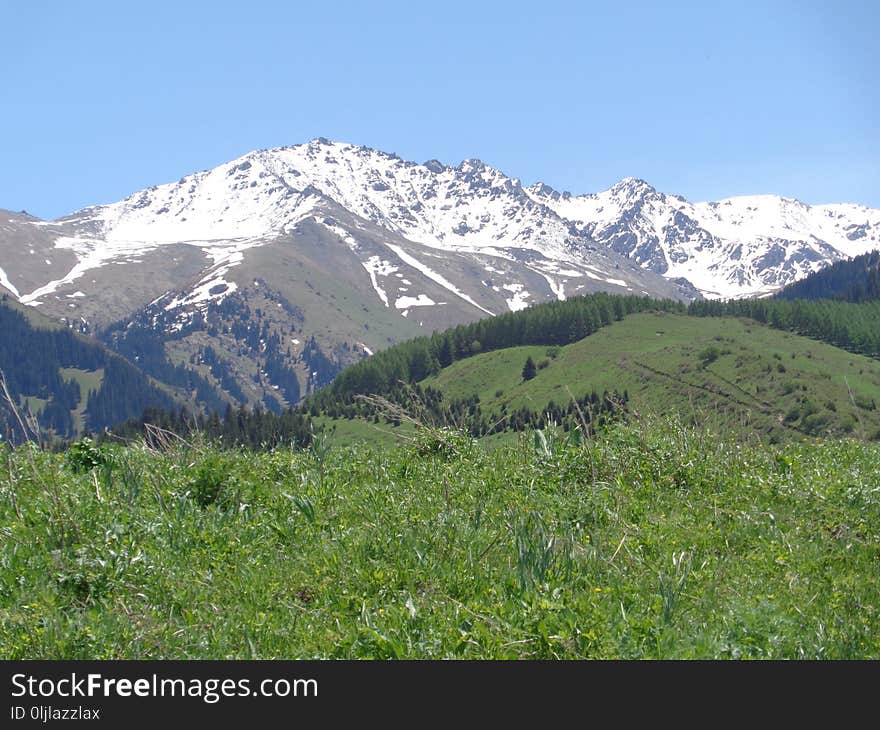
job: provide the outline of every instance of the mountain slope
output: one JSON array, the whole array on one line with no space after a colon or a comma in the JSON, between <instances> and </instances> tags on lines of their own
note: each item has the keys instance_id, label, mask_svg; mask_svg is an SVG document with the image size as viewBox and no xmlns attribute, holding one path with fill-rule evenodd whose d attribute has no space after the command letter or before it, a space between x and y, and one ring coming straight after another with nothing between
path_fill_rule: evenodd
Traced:
<instances>
[{"instance_id":1,"label":"mountain slope","mask_svg":"<svg viewBox=\"0 0 880 730\"><path fill-rule=\"evenodd\" d=\"M876 361L790 333L781 333L747 320L695 318L673 313L636 313L547 357L545 348L513 348L458 362L422 384L439 388L450 399L477 389L484 411L512 413L525 406L534 409L552 401L560 405L570 401L566 387L578 398L592 391L627 391L630 412L662 414L676 412L699 422L709 420L740 432L743 436L758 435L775 440L798 440L806 436L831 436L852 435L876 438L880 431L880 414L875 407L880 398L880 366ZM532 380L522 381L521 369L527 356L548 361Z\"/></svg>"}]
</instances>

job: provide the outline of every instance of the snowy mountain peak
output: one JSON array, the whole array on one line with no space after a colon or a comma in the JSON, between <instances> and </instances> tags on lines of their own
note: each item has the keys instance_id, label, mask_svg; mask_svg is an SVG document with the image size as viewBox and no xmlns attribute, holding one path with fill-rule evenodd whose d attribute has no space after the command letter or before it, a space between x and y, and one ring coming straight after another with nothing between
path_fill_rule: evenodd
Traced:
<instances>
[{"instance_id":1,"label":"snowy mountain peak","mask_svg":"<svg viewBox=\"0 0 880 730\"><path fill-rule=\"evenodd\" d=\"M555 200L564 199L569 199L573 196L567 191L563 192L559 192L549 185L539 181L530 186L526 189L530 196L537 200L542 200L546 198Z\"/></svg>"},{"instance_id":2,"label":"snowy mountain peak","mask_svg":"<svg viewBox=\"0 0 880 730\"><path fill-rule=\"evenodd\" d=\"M435 159L431 159L423 163L422 166L429 170L431 172L435 174L440 174L446 172L449 168L445 165L439 161Z\"/></svg>"},{"instance_id":3,"label":"snowy mountain peak","mask_svg":"<svg viewBox=\"0 0 880 730\"><path fill-rule=\"evenodd\" d=\"M643 196L648 194L657 192L655 188L645 181L639 178L630 177L626 177L613 185L609 190L612 194L617 195Z\"/></svg>"},{"instance_id":4,"label":"snowy mountain peak","mask_svg":"<svg viewBox=\"0 0 880 730\"><path fill-rule=\"evenodd\" d=\"M457 169L463 172L477 171L492 170L492 168L478 158L467 158L460 163Z\"/></svg>"},{"instance_id":5,"label":"snowy mountain peak","mask_svg":"<svg viewBox=\"0 0 880 730\"><path fill-rule=\"evenodd\" d=\"M794 199L770 195L744 196L706 203L690 203L681 196L661 194L645 180L626 177L604 192L578 196L560 195L545 185L528 187L528 194L577 226L586 235L669 279L688 279L707 297L739 297L768 294L834 261L880 247L880 211L849 205L811 206Z\"/></svg>"}]
</instances>

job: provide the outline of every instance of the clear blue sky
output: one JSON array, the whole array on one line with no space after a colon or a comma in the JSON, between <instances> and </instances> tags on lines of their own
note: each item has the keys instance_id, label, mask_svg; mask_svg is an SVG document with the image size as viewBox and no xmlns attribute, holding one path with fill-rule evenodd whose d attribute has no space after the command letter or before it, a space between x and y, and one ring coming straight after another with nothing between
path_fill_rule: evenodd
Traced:
<instances>
[{"instance_id":1,"label":"clear blue sky","mask_svg":"<svg viewBox=\"0 0 880 730\"><path fill-rule=\"evenodd\" d=\"M880 3L876 2L613 2L381 2L184 2L4 2L0 16L0 206L54 218L87 205L114 201L142 188L219 164L254 149L299 143L318 136L372 146L420 162L434 157L451 164L476 156L529 184L537 180L577 193L604 189L625 175L644 178L661 190L699 201L746 193L777 193L811 202L856 202L880 208Z\"/></svg>"}]
</instances>

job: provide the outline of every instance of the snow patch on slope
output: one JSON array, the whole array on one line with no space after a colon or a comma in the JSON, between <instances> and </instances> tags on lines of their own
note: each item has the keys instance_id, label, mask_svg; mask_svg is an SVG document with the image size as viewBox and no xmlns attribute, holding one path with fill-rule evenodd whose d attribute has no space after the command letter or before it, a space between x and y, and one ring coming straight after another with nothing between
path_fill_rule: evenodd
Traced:
<instances>
[{"instance_id":1,"label":"snow patch on slope","mask_svg":"<svg viewBox=\"0 0 880 730\"><path fill-rule=\"evenodd\" d=\"M378 276L386 276L397 271L397 267L393 266L390 262L381 260L381 257L375 255L361 263L369 275L373 288L383 303L385 307L390 307L387 294L378 282Z\"/></svg>"},{"instance_id":2,"label":"snow patch on slope","mask_svg":"<svg viewBox=\"0 0 880 730\"><path fill-rule=\"evenodd\" d=\"M250 242L234 242L223 245L215 245L205 249L206 253L213 259L213 264L205 275L201 277L197 285L182 296L176 298L165 307L166 311L185 305L203 305L212 300L220 301L224 298L238 289L238 285L232 281L227 281L224 277L231 268L240 264L244 259L244 251L251 247Z\"/></svg>"},{"instance_id":3,"label":"snow patch on slope","mask_svg":"<svg viewBox=\"0 0 880 730\"><path fill-rule=\"evenodd\" d=\"M564 290L564 282L558 282L548 274L541 270L530 265L530 269L544 278L553 293L556 297L558 301L564 301L566 297Z\"/></svg>"},{"instance_id":4,"label":"snow patch on slope","mask_svg":"<svg viewBox=\"0 0 880 730\"><path fill-rule=\"evenodd\" d=\"M331 222L328 219L324 218L319 220L324 226L338 236L352 251L356 253L360 247L356 239L345 229Z\"/></svg>"},{"instance_id":5,"label":"snow patch on slope","mask_svg":"<svg viewBox=\"0 0 880 730\"><path fill-rule=\"evenodd\" d=\"M395 307L398 309L407 309L416 306L431 306L437 304L425 294L419 294L418 297L403 296L398 298L395 303Z\"/></svg>"},{"instance_id":6,"label":"snow patch on slope","mask_svg":"<svg viewBox=\"0 0 880 730\"><path fill-rule=\"evenodd\" d=\"M503 289L512 293L512 297L505 299L508 306L511 312L519 311L527 308L529 305L526 300L531 296L530 292L526 291L523 284L520 283L504 284Z\"/></svg>"},{"instance_id":7,"label":"snow patch on slope","mask_svg":"<svg viewBox=\"0 0 880 730\"><path fill-rule=\"evenodd\" d=\"M51 281L27 294L18 297L21 303L36 306L43 302L38 301L43 297L56 291L59 287L72 282L79 278L88 270L100 267L108 258L105 251L101 250L101 242L92 240L73 237L61 237L55 241L56 248L69 249L75 253L79 260L63 278Z\"/></svg>"},{"instance_id":8,"label":"snow patch on slope","mask_svg":"<svg viewBox=\"0 0 880 730\"><path fill-rule=\"evenodd\" d=\"M0 286L2 286L12 293L16 298L20 298L20 295L16 287L13 285L3 269L0 267Z\"/></svg>"},{"instance_id":9,"label":"snow patch on slope","mask_svg":"<svg viewBox=\"0 0 880 730\"><path fill-rule=\"evenodd\" d=\"M394 244L386 243L387 246L405 263L421 272L424 275L437 283L468 303L491 316L495 316L494 313L478 304L470 297L466 294L462 292L449 281L429 268L414 257L407 253L400 247Z\"/></svg>"}]
</instances>

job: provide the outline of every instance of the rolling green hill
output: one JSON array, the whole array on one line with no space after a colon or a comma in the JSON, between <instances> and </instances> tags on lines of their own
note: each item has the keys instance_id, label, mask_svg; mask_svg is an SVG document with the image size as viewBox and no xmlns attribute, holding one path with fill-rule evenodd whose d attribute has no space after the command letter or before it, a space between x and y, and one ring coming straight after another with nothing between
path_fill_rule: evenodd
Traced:
<instances>
[{"instance_id":1,"label":"rolling green hill","mask_svg":"<svg viewBox=\"0 0 880 730\"><path fill-rule=\"evenodd\" d=\"M441 391L445 402L477 397L480 409L491 422L524 408L540 412L552 404L563 405L591 393L616 392L628 396L627 410L635 416L676 412L695 423L708 422L735 429L745 437L757 437L773 441L849 435L867 439L880 438L880 362L789 332L783 332L747 319L728 317L694 317L672 312L647 312L629 315L580 340L564 346L531 345L505 348L460 359L419 382L420 389ZM538 365L535 378L523 380L522 369L528 356ZM348 425L341 433L355 437L357 429Z\"/></svg>"}]
</instances>

